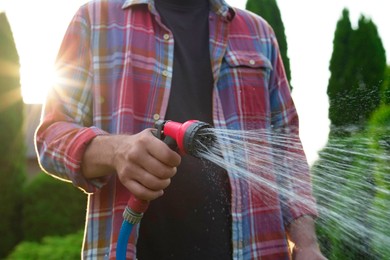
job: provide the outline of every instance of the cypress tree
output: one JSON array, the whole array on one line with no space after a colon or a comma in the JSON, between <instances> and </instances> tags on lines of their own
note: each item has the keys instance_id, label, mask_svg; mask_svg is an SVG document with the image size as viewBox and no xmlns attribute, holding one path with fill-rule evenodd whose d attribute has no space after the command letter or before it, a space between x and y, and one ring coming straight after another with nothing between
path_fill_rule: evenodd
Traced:
<instances>
[{"instance_id":1,"label":"cypress tree","mask_svg":"<svg viewBox=\"0 0 390 260\"><path fill-rule=\"evenodd\" d=\"M354 97L351 101L351 106L350 123L359 125L362 129L366 125L373 112L379 107L381 97L380 88L383 81L386 67L386 59L384 47L378 33L376 25L371 20L361 16L358 23L358 27L354 32L351 38L351 51L355 54L351 60L353 67L353 82L352 80L353 88L352 94Z\"/></svg>"},{"instance_id":2,"label":"cypress tree","mask_svg":"<svg viewBox=\"0 0 390 260\"><path fill-rule=\"evenodd\" d=\"M20 221L22 194L22 187L24 179L25 165L25 152L23 130L23 104L21 96L19 69L19 59L13 38L12 32L5 13L0 13L0 127L0 189L1 193L0 200L0 232L1 236L0 251L0 259L7 255L10 251L21 239Z\"/></svg>"},{"instance_id":3,"label":"cypress tree","mask_svg":"<svg viewBox=\"0 0 390 260\"><path fill-rule=\"evenodd\" d=\"M276 38L277 38L280 50L286 73L287 78L291 87L291 76L290 63L289 58L287 54L288 46L285 34L285 30L280 11L278 6L276 0L248 0L246 4L246 9L252 12L261 16L271 25L274 30Z\"/></svg>"},{"instance_id":4,"label":"cypress tree","mask_svg":"<svg viewBox=\"0 0 390 260\"><path fill-rule=\"evenodd\" d=\"M330 62L329 68L331 75L328 84L327 92L329 99L329 118L331 122L331 132L335 131L345 124L348 120L348 116L351 112L349 106L352 86L350 82L352 77L351 75L350 60L351 59L349 50L350 40L353 31L349 16L349 10L343 9L341 17L337 24L334 36L333 45L333 51Z\"/></svg>"},{"instance_id":5,"label":"cypress tree","mask_svg":"<svg viewBox=\"0 0 390 260\"><path fill-rule=\"evenodd\" d=\"M386 66L386 61L385 52L375 24L370 20L362 16L359 20L357 29L353 31L349 17L349 11L344 8L342 18L338 21L333 42L334 46L329 68L331 73L328 86L327 93L329 97L329 118L331 122L331 134L345 134L352 130L362 130L373 111L377 109L380 104L380 87L383 80Z\"/></svg>"}]
</instances>

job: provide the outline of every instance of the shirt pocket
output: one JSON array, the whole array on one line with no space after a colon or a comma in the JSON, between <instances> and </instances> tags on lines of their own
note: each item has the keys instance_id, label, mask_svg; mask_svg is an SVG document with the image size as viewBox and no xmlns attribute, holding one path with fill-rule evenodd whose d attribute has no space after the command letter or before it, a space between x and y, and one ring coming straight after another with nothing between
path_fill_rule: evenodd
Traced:
<instances>
[{"instance_id":1,"label":"shirt pocket","mask_svg":"<svg viewBox=\"0 0 390 260\"><path fill-rule=\"evenodd\" d=\"M272 65L268 58L263 55L263 54L259 52L249 51L227 51L224 58L227 63L229 67L238 69L242 68L266 70L272 70Z\"/></svg>"},{"instance_id":2,"label":"shirt pocket","mask_svg":"<svg viewBox=\"0 0 390 260\"><path fill-rule=\"evenodd\" d=\"M267 95L269 91L269 82L271 73L273 69L270 61L263 53L252 51L229 51L228 49L223 59L220 76L223 81L223 88L228 86L245 95L255 94L254 98L256 98L260 95Z\"/></svg>"},{"instance_id":3,"label":"shirt pocket","mask_svg":"<svg viewBox=\"0 0 390 260\"><path fill-rule=\"evenodd\" d=\"M230 102L234 100L236 111L231 111L244 121L251 124L251 128L255 126L258 127L269 121L270 104L269 97L269 81L271 73L273 69L270 60L260 52L250 51L230 51L228 50L224 56L221 68L220 80L218 85L221 93L228 93Z\"/></svg>"}]
</instances>

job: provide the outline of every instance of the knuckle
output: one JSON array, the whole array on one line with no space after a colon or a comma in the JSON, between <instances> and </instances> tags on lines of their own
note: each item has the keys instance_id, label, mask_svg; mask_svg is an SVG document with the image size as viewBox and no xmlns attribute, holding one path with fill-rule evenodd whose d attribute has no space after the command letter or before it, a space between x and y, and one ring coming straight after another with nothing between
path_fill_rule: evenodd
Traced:
<instances>
[{"instance_id":1,"label":"knuckle","mask_svg":"<svg viewBox=\"0 0 390 260\"><path fill-rule=\"evenodd\" d=\"M118 178L122 184L125 184L127 182L128 178L127 173L126 175L126 170L122 169L121 170L117 170L117 174Z\"/></svg>"},{"instance_id":2,"label":"knuckle","mask_svg":"<svg viewBox=\"0 0 390 260\"><path fill-rule=\"evenodd\" d=\"M139 158L140 154L139 150L137 146L135 146L131 147L127 152L127 156L126 157L127 161L137 161L141 158Z\"/></svg>"},{"instance_id":3,"label":"knuckle","mask_svg":"<svg viewBox=\"0 0 390 260\"><path fill-rule=\"evenodd\" d=\"M141 132L140 132L138 136L138 139L137 139L140 144L145 145L151 142L153 139L150 138L154 136L151 136L150 131L146 130L145 130Z\"/></svg>"}]
</instances>

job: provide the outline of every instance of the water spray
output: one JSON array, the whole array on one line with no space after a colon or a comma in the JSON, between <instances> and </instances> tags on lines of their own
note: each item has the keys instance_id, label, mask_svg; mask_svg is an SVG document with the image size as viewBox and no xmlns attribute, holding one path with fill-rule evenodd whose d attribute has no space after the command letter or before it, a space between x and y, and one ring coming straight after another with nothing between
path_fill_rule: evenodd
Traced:
<instances>
[{"instance_id":1,"label":"water spray","mask_svg":"<svg viewBox=\"0 0 390 260\"><path fill-rule=\"evenodd\" d=\"M155 128L154 135L161 140L162 140L172 149L183 155L187 154L195 157L199 157L199 152L205 147L212 147L217 139L211 131L206 130L212 128L209 124L196 120L191 120L181 123L167 120L167 121L160 120L155 123ZM126 260L126 251L128 242L133 226L141 221L144 213L148 209L149 201L141 200L133 196L131 196L123 213L124 220L121 227L117 243L116 258L118 260Z\"/></svg>"}]
</instances>

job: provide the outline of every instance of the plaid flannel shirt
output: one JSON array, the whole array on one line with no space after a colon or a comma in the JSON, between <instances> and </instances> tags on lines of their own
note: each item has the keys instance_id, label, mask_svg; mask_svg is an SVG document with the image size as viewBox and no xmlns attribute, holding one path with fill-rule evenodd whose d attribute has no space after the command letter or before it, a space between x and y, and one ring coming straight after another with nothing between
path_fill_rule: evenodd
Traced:
<instances>
[{"instance_id":1,"label":"plaid flannel shirt","mask_svg":"<svg viewBox=\"0 0 390 260\"><path fill-rule=\"evenodd\" d=\"M100 0L90 2L80 7L71 22L63 40L56 62L59 80L52 89L45 104L41 123L36 132L36 144L42 168L52 175L71 182L88 193L88 210L82 256L87 259L114 259L117 239L122 221L122 214L130 194L121 184L115 174L102 179L90 180L84 178L81 172L81 160L87 145L96 135L117 134L132 134L152 126L156 118L164 119L169 98L172 74L174 39L172 34L162 23L152 0ZM249 12L228 6L223 0L210 0L209 25L210 41L209 48L214 79L213 102L213 118L215 127L229 129L258 129L285 128L298 129L298 119L287 81L273 30L263 19ZM252 188L251 184L236 175L228 168L232 191L232 233L233 259L289 259L289 251L285 228L293 219L306 214L316 215L316 209L293 199L286 199L285 203L280 202L280 195L265 188L263 192ZM303 181L307 184L303 189L291 184L291 192L312 201L309 171L308 166L291 178ZM135 259L137 232L133 232L129 242L127 255ZM302 149L296 149L296 153L304 154ZM277 183L277 179L271 176L270 181ZM267 196L267 203L261 200L263 196ZM297 146L302 147L298 137Z\"/></svg>"}]
</instances>

